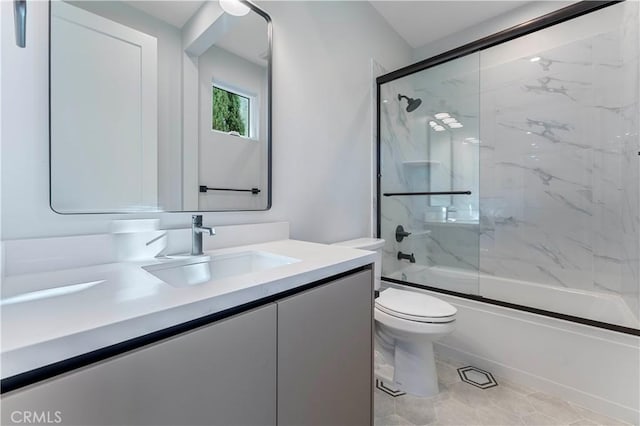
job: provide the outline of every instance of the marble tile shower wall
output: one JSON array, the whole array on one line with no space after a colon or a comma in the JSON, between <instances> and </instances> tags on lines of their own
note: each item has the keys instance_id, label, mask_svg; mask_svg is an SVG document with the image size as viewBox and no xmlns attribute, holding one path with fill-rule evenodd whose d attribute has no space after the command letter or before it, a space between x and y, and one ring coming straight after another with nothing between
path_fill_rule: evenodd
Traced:
<instances>
[{"instance_id":1,"label":"marble tile shower wall","mask_svg":"<svg viewBox=\"0 0 640 426\"><path fill-rule=\"evenodd\" d=\"M640 65L639 2L627 2L598 11L606 14L605 19L592 14L550 28L481 52L474 71L479 74L479 116L476 129L473 124L464 128L480 138L479 168L480 225L425 224L426 197L382 197L382 237L387 241L383 263L384 276L410 265L396 259L397 250L415 254L417 265L437 265L480 271L479 290L482 294L483 277L495 276L527 281L538 284L621 295L636 316L640 308L640 133ZM438 104L464 113L465 106L456 105L456 88L478 78L468 73L455 76L456 86L430 69L382 85L381 132L382 191L419 191L429 182L429 166L407 166L406 162L427 159L425 115L435 113ZM422 108L409 115L396 100L397 93L418 94L423 100ZM430 231L396 243L394 232L399 223L418 232ZM474 110L465 111L472 122ZM603 22L601 32L593 31Z\"/></svg>"},{"instance_id":2,"label":"marble tile shower wall","mask_svg":"<svg viewBox=\"0 0 640 426\"><path fill-rule=\"evenodd\" d=\"M622 273L620 290L625 300L632 310L640 317L640 5L637 1L627 6L630 12L626 14L621 38L622 42L621 56L624 66L622 85L618 86L618 90L623 92L624 102L620 110L624 133L618 135L622 141L620 170L622 175L621 180L620 200L622 204L621 227L622 231L621 256L623 260L621 267ZM604 282L598 278L599 283Z\"/></svg>"},{"instance_id":3,"label":"marble tile shower wall","mask_svg":"<svg viewBox=\"0 0 640 426\"><path fill-rule=\"evenodd\" d=\"M503 62L500 45L481 54L481 200L480 271L485 274L534 282L538 284L620 294L634 313L638 312L639 205L638 150L638 36L637 3L628 2L626 7L636 10L618 30L610 31L545 50L520 49L520 58Z\"/></svg>"},{"instance_id":4,"label":"marble tile shower wall","mask_svg":"<svg viewBox=\"0 0 640 426\"><path fill-rule=\"evenodd\" d=\"M401 93L410 96L411 89L406 79L399 79L381 86L380 145L381 172L384 177L381 192L402 191L408 191L413 184L403 162L423 157L420 138L414 136L412 130L416 126L410 122L413 116L409 115L397 100L397 95ZM397 225L402 225L409 230L415 221L415 215L423 209L417 208L414 197L387 197L381 196L381 236L386 242L383 252L383 271L388 273L399 269L402 265L396 256L399 249L411 253L417 247L406 247L410 240L406 240L401 249L395 240L395 230ZM425 252L423 248L418 253Z\"/></svg>"},{"instance_id":5,"label":"marble tile shower wall","mask_svg":"<svg viewBox=\"0 0 640 426\"><path fill-rule=\"evenodd\" d=\"M435 68L381 85L381 146L382 192L448 191L454 189L473 189L473 196L442 196L382 197L382 236L387 242L383 259L383 270L388 273L407 267L407 261L397 261L397 251L414 254L417 265L439 265L474 270L478 270L478 225L444 226L442 222L428 220L426 216L435 205L456 207L460 209L478 211L477 146L466 143L463 136L477 136L478 96L478 55L471 55ZM465 121L465 128L454 135L450 132L434 132L430 130L429 123L437 112L450 111ZM410 113L405 110L406 103L396 100L399 93L423 99L420 108ZM400 242L395 241L395 229L399 224L412 233L411 237Z\"/></svg>"}]
</instances>

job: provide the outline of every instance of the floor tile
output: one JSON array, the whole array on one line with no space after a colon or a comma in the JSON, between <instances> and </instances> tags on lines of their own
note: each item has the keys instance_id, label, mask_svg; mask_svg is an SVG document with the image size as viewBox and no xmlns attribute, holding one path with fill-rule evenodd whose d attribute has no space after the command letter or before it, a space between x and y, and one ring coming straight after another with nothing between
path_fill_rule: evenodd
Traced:
<instances>
[{"instance_id":1,"label":"floor tile","mask_svg":"<svg viewBox=\"0 0 640 426\"><path fill-rule=\"evenodd\" d=\"M464 404L452 398L435 403L436 421L438 425L448 425L452 426L469 425L473 425L478 424L478 419L475 410Z\"/></svg>"},{"instance_id":2,"label":"floor tile","mask_svg":"<svg viewBox=\"0 0 640 426\"><path fill-rule=\"evenodd\" d=\"M498 386L486 389L482 389L461 381L456 368L468 366L461 362L454 363L437 356L436 363L440 392L437 396L430 398L421 398L410 395L391 397L376 389L374 395L375 426L394 426L398 425L417 426L469 426L473 425L502 426L631 426L626 423L607 417L561 399L497 377Z\"/></svg>"},{"instance_id":3,"label":"floor tile","mask_svg":"<svg viewBox=\"0 0 640 426\"><path fill-rule=\"evenodd\" d=\"M495 379L492 374L484 370L471 366L467 366L462 368L457 369L462 381L482 389L488 389L497 386Z\"/></svg>"},{"instance_id":4,"label":"floor tile","mask_svg":"<svg viewBox=\"0 0 640 426\"><path fill-rule=\"evenodd\" d=\"M567 402L553 396L539 392L526 397L527 399L538 412L555 420L559 424L569 424L577 421L581 419L581 417L574 408L570 406Z\"/></svg>"},{"instance_id":5,"label":"floor tile","mask_svg":"<svg viewBox=\"0 0 640 426\"><path fill-rule=\"evenodd\" d=\"M476 387L467 383L459 382L449 386L449 390L451 397L462 403L470 406L474 408L486 406L490 404L489 396L487 391Z\"/></svg>"},{"instance_id":6,"label":"floor tile","mask_svg":"<svg viewBox=\"0 0 640 426\"><path fill-rule=\"evenodd\" d=\"M396 414L398 414L417 425L425 425L432 423L436 420L435 416L434 401L430 398L422 398L409 395L404 395L395 398L396 410Z\"/></svg>"},{"instance_id":7,"label":"floor tile","mask_svg":"<svg viewBox=\"0 0 640 426\"><path fill-rule=\"evenodd\" d=\"M450 384L448 385L444 383L440 382L438 383L439 389L439 394L433 397L432 398L434 402L440 401L451 398L451 393L449 389Z\"/></svg>"},{"instance_id":8,"label":"floor tile","mask_svg":"<svg viewBox=\"0 0 640 426\"><path fill-rule=\"evenodd\" d=\"M394 398L377 389L374 389L374 416L376 417L383 418L395 414L395 403Z\"/></svg>"},{"instance_id":9,"label":"floor tile","mask_svg":"<svg viewBox=\"0 0 640 426\"><path fill-rule=\"evenodd\" d=\"M500 385L498 386L487 390L486 392L490 400L492 405L517 415L521 416L533 413L535 409L532 404L528 401L526 397L519 393L517 393L505 386Z\"/></svg>"},{"instance_id":10,"label":"floor tile","mask_svg":"<svg viewBox=\"0 0 640 426\"><path fill-rule=\"evenodd\" d=\"M629 424L606 416L592 411L586 408L579 406L575 404L569 403L576 412L584 419L590 421L595 424L605 426L629 426Z\"/></svg>"},{"instance_id":11,"label":"floor tile","mask_svg":"<svg viewBox=\"0 0 640 426\"><path fill-rule=\"evenodd\" d=\"M439 382L446 384L451 384L456 383L461 381L461 380L456 368L449 364L440 361L436 361L436 365L438 377Z\"/></svg>"},{"instance_id":12,"label":"floor tile","mask_svg":"<svg viewBox=\"0 0 640 426\"><path fill-rule=\"evenodd\" d=\"M570 424L570 426L598 426L598 424L586 419L582 419Z\"/></svg>"},{"instance_id":13,"label":"floor tile","mask_svg":"<svg viewBox=\"0 0 640 426\"><path fill-rule=\"evenodd\" d=\"M516 393L526 396L539 392L537 390L518 384L512 382L508 380L497 377L498 382L502 388L507 388Z\"/></svg>"},{"instance_id":14,"label":"floor tile","mask_svg":"<svg viewBox=\"0 0 640 426\"><path fill-rule=\"evenodd\" d=\"M516 414L501 409L497 407L482 407L476 409L476 415L479 425L494 426L515 426L524 424L521 418Z\"/></svg>"},{"instance_id":15,"label":"floor tile","mask_svg":"<svg viewBox=\"0 0 640 426\"><path fill-rule=\"evenodd\" d=\"M383 418L374 418L374 426L417 426L412 423L406 419L398 415L394 414Z\"/></svg>"},{"instance_id":16,"label":"floor tile","mask_svg":"<svg viewBox=\"0 0 640 426\"><path fill-rule=\"evenodd\" d=\"M561 424L552 418L540 413L536 412L523 417L522 418L524 424L528 426L557 426Z\"/></svg>"}]
</instances>

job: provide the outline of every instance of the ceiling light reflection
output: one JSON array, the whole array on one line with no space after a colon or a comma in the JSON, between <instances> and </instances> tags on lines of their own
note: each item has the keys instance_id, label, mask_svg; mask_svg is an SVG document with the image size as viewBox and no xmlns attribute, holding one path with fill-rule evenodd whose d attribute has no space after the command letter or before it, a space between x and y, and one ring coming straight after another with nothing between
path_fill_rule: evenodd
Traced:
<instances>
[{"instance_id":1,"label":"ceiling light reflection","mask_svg":"<svg viewBox=\"0 0 640 426\"><path fill-rule=\"evenodd\" d=\"M31 301L43 299L75 293L105 282L105 280L98 280L100 281L95 281L64 286L35 291L21 294L0 300L0 306L2 306Z\"/></svg>"},{"instance_id":2,"label":"ceiling light reflection","mask_svg":"<svg viewBox=\"0 0 640 426\"><path fill-rule=\"evenodd\" d=\"M219 0L219 3L222 9L227 13L234 16L243 16L249 13L250 9L246 4L244 4L238 0Z\"/></svg>"}]
</instances>

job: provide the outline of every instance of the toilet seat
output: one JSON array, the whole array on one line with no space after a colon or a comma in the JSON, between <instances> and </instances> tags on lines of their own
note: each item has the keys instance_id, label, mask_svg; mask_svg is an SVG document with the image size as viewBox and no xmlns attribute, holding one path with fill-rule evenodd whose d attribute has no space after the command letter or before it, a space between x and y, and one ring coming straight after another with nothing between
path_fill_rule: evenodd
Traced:
<instances>
[{"instance_id":1,"label":"toilet seat","mask_svg":"<svg viewBox=\"0 0 640 426\"><path fill-rule=\"evenodd\" d=\"M454 331L456 327L456 320L454 319L447 322L432 322L414 321L405 319L389 314L377 307L374 310L374 316L376 323L376 333L382 330L393 330L393 335L407 341L414 341L417 337L419 341L428 336L428 340L436 339L440 336L446 335Z\"/></svg>"},{"instance_id":2,"label":"toilet seat","mask_svg":"<svg viewBox=\"0 0 640 426\"><path fill-rule=\"evenodd\" d=\"M405 320L426 323L447 323L455 321L455 316L457 312L456 308L446 302L431 296L421 293L391 288L389 288L381 292L375 303L376 308L385 313L391 316Z\"/></svg>"}]
</instances>

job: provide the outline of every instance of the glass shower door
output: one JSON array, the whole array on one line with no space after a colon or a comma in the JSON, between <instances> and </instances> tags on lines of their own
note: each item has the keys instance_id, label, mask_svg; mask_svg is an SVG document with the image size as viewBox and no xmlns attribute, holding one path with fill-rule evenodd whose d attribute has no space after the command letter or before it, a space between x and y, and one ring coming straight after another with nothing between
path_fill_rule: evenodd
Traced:
<instances>
[{"instance_id":1,"label":"glass shower door","mask_svg":"<svg viewBox=\"0 0 640 426\"><path fill-rule=\"evenodd\" d=\"M507 303L522 310L632 334L640 329L640 123L640 2L616 2L576 16L514 38L503 34L506 39L461 57L471 46L379 77L379 206L378 234L386 240L382 272L383 280L478 298L500 306Z\"/></svg>"},{"instance_id":2,"label":"glass shower door","mask_svg":"<svg viewBox=\"0 0 640 426\"><path fill-rule=\"evenodd\" d=\"M480 153L479 124L479 55L473 54L380 84L380 236L386 240L383 258L383 278L470 294L478 294L479 236L479 157Z\"/></svg>"}]
</instances>

